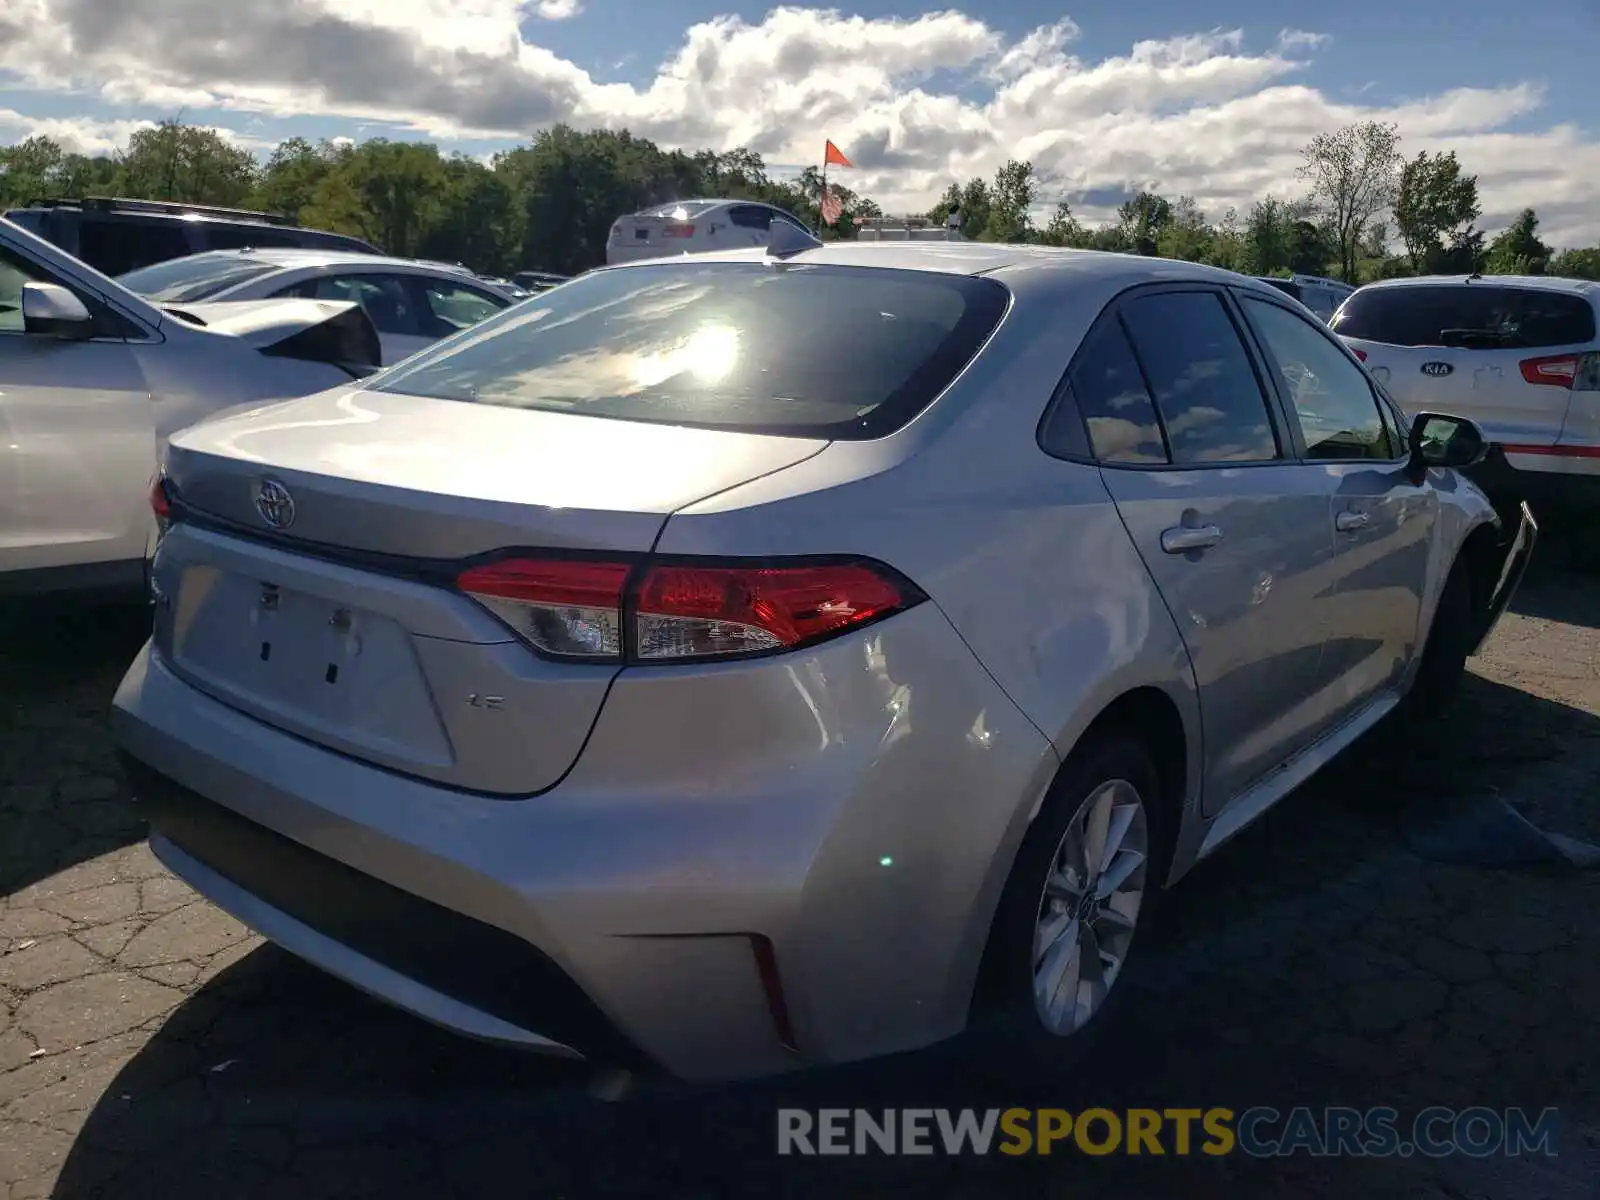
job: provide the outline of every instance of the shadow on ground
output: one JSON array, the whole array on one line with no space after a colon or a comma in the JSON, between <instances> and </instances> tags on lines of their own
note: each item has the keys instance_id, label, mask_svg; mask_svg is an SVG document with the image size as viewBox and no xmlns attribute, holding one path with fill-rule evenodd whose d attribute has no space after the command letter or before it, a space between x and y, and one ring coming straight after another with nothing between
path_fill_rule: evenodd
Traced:
<instances>
[{"instance_id":1,"label":"shadow on ground","mask_svg":"<svg viewBox=\"0 0 1600 1200\"><path fill-rule=\"evenodd\" d=\"M1600 1047L1592 999L1600 990L1596 873L1488 869L1434 862L1413 853L1401 829L1438 795L1486 785L1535 730L1597 719L1507 687L1474 679L1462 714L1421 757L1404 739L1366 743L1196 871L1171 897L1119 1023L1085 1062L1002 1066L987 1042L967 1041L899 1059L722 1089L647 1082L621 1105L589 1098L584 1073L465 1042L382 1007L271 948L259 950L195 993L111 1080L73 1145L54 1192L60 1200L272 1196L701 1196L1180 1197L1593 1197L1594 1147L1565 1143L1560 1160L1313 1160L1089 1158L1068 1148L1049 1158L792 1158L775 1154L778 1107L1151 1107L1389 1105L1408 1113L1429 1105L1559 1107L1567 1119L1594 1127Z\"/></svg>"},{"instance_id":2,"label":"shadow on ground","mask_svg":"<svg viewBox=\"0 0 1600 1200\"><path fill-rule=\"evenodd\" d=\"M1600 600L1596 596L1594 583L1600 576L1600 523L1594 515L1559 512L1540 516L1540 538L1525 581L1513 599L1510 610L1522 615L1584 627L1600 627Z\"/></svg>"},{"instance_id":3,"label":"shadow on ground","mask_svg":"<svg viewBox=\"0 0 1600 1200\"><path fill-rule=\"evenodd\" d=\"M149 608L143 605L30 600L0 600L0 895L8 895L70 866L141 839L146 833L116 770L104 723L116 685L150 630Z\"/></svg>"}]
</instances>

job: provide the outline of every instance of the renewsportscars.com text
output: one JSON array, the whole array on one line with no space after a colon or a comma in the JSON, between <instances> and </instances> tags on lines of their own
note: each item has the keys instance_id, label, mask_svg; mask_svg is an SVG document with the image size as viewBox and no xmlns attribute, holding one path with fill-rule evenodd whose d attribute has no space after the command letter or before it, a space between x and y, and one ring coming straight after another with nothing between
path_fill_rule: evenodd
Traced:
<instances>
[{"instance_id":1,"label":"renewsportscars.com text","mask_svg":"<svg viewBox=\"0 0 1600 1200\"><path fill-rule=\"evenodd\" d=\"M1303 1155L1314 1157L1555 1155L1557 1110L1428 1107L1405 1119L1394 1108L1298 1107L1284 1111L1264 1106L1237 1111L1223 1107L1070 1111L1065 1109L780 1109L776 1117L779 1155L956 1155L1081 1153L1087 1155L1244 1155L1264 1158Z\"/></svg>"}]
</instances>

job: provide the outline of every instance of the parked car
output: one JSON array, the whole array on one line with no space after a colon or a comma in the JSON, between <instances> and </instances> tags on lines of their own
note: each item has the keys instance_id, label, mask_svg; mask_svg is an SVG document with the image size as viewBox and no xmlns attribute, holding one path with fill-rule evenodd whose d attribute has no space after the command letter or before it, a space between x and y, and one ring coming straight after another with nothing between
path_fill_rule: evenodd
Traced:
<instances>
[{"instance_id":1,"label":"parked car","mask_svg":"<svg viewBox=\"0 0 1600 1200\"><path fill-rule=\"evenodd\" d=\"M1288 278L1262 276L1257 278L1299 301L1325 321L1329 321L1341 303L1351 295L1355 289L1342 281L1324 277L1301 274L1295 274Z\"/></svg>"},{"instance_id":2,"label":"parked car","mask_svg":"<svg viewBox=\"0 0 1600 1200\"><path fill-rule=\"evenodd\" d=\"M606 251L608 265L682 254L767 246L773 221L783 222L806 234L805 225L788 212L768 204L730 200L703 199L671 203L617 219L611 228Z\"/></svg>"},{"instance_id":3,"label":"parked car","mask_svg":"<svg viewBox=\"0 0 1600 1200\"><path fill-rule=\"evenodd\" d=\"M147 553L156 529L148 499L161 445L170 433L224 408L318 391L375 370L379 360L378 335L357 305L299 300L164 307L149 302L14 224L0 220L0 468L0 592L112 587L143 588Z\"/></svg>"},{"instance_id":4,"label":"parked car","mask_svg":"<svg viewBox=\"0 0 1600 1200\"><path fill-rule=\"evenodd\" d=\"M1477 477L1492 493L1594 511L1600 497L1600 283L1559 277L1472 276L1391 280L1367 285L1345 301L1332 326L1406 411L1443 408L1476 420L1494 445Z\"/></svg>"},{"instance_id":5,"label":"parked car","mask_svg":"<svg viewBox=\"0 0 1600 1200\"><path fill-rule=\"evenodd\" d=\"M361 305L380 334L384 364L392 364L440 338L456 333L510 306L516 298L484 282L464 268L375 255L303 250L230 250L194 255L146 267L120 276L118 281L130 290L162 303L295 297L347 301Z\"/></svg>"},{"instance_id":6,"label":"parked car","mask_svg":"<svg viewBox=\"0 0 1600 1200\"><path fill-rule=\"evenodd\" d=\"M532 293L537 293L566 282L570 277L553 273L538 271L520 271L514 273L511 278L512 283Z\"/></svg>"},{"instance_id":7,"label":"parked car","mask_svg":"<svg viewBox=\"0 0 1600 1200\"><path fill-rule=\"evenodd\" d=\"M151 264L210 250L295 248L352 253L377 254L381 251L359 238L298 227L285 218L262 212L177 203L98 197L69 200L36 200L5 213L7 219L50 241L106 275L115 276Z\"/></svg>"},{"instance_id":8,"label":"parked car","mask_svg":"<svg viewBox=\"0 0 1600 1200\"><path fill-rule=\"evenodd\" d=\"M204 424L173 438L158 501L172 521L155 555L155 632L117 689L112 724L161 861L224 909L324 969L444 1027L545 1054L653 1062L685 1077L748 1076L920 1047L995 1016L1029 1056L1088 1043L1164 890L1397 708L1436 715L1514 591L1537 532L1526 513L1512 531L1458 470L1482 455L1472 421L1430 414L1408 425L1330 330L1270 286L1202 265L1022 245L847 244L714 255L596 270L363 383Z\"/></svg>"}]
</instances>

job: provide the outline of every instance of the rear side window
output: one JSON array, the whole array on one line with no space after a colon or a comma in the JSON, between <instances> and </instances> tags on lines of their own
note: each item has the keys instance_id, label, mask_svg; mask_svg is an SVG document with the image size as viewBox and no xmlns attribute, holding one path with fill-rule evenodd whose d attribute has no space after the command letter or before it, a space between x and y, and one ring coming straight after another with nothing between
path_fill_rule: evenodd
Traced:
<instances>
[{"instance_id":1,"label":"rear side window","mask_svg":"<svg viewBox=\"0 0 1600 1200\"><path fill-rule=\"evenodd\" d=\"M306 245L306 240L295 232L263 224L233 224L218 222L197 223L201 237L208 249L298 248Z\"/></svg>"},{"instance_id":2,"label":"rear side window","mask_svg":"<svg viewBox=\"0 0 1600 1200\"><path fill-rule=\"evenodd\" d=\"M1173 292L1135 297L1122 306L1122 317L1163 421L1173 464L1191 464L1270 460L1278 457L1278 447L1264 394L1237 330L1219 295L1209 292Z\"/></svg>"},{"instance_id":3,"label":"rear side window","mask_svg":"<svg viewBox=\"0 0 1600 1200\"><path fill-rule=\"evenodd\" d=\"M1088 431L1091 448L1096 458L1107 463L1166 464L1169 460L1156 410L1120 322L1115 317L1100 321L1085 340L1069 371L1069 386ZM1060 405L1055 412L1072 415L1072 405Z\"/></svg>"},{"instance_id":4,"label":"rear side window","mask_svg":"<svg viewBox=\"0 0 1600 1200\"><path fill-rule=\"evenodd\" d=\"M671 262L593 272L488 319L472 338L424 352L382 378L377 390L455 400L695 427L850 440L879 438L903 426L936 398L975 355L1007 310L1010 292L996 280L936 272L798 264Z\"/></svg>"},{"instance_id":5,"label":"rear side window","mask_svg":"<svg viewBox=\"0 0 1600 1200\"><path fill-rule=\"evenodd\" d=\"M1334 331L1343 336L1400 346L1447 346L1471 349L1531 349L1585 344L1597 339L1594 312L1586 297L1539 289L1471 283L1447 285L1417 285L1364 289L1347 298L1333 323Z\"/></svg>"},{"instance_id":6,"label":"rear side window","mask_svg":"<svg viewBox=\"0 0 1600 1200\"><path fill-rule=\"evenodd\" d=\"M4 214L7 219L37 235L42 237L46 236L45 227L45 213L39 210L19 209L9 211Z\"/></svg>"},{"instance_id":7,"label":"rear side window","mask_svg":"<svg viewBox=\"0 0 1600 1200\"><path fill-rule=\"evenodd\" d=\"M185 226L176 221L150 220L103 220L85 214L80 220L78 257L104 274L117 276L143 266L189 255L191 250Z\"/></svg>"}]
</instances>

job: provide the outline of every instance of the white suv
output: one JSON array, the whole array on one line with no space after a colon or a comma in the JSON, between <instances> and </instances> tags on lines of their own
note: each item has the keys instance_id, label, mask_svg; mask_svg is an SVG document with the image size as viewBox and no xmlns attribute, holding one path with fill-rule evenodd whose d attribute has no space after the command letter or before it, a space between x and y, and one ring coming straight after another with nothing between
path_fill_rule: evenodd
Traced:
<instances>
[{"instance_id":1,"label":"white suv","mask_svg":"<svg viewBox=\"0 0 1600 1200\"><path fill-rule=\"evenodd\" d=\"M1479 479L1492 492L1560 505L1594 505L1600 495L1600 284L1559 277L1475 276L1388 280L1360 288L1341 307L1330 324L1408 414L1426 410L1466 416L1477 422L1495 445Z\"/></svg>"}]
</instances>

